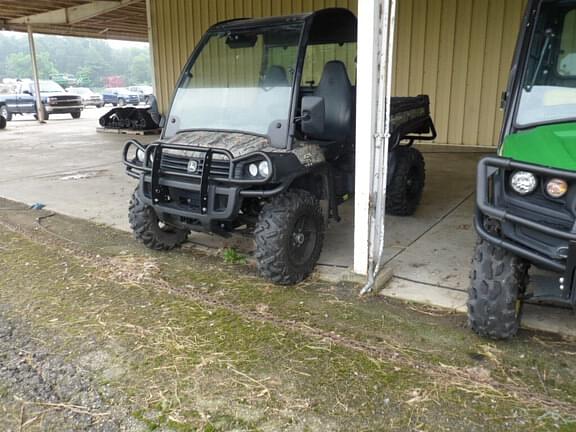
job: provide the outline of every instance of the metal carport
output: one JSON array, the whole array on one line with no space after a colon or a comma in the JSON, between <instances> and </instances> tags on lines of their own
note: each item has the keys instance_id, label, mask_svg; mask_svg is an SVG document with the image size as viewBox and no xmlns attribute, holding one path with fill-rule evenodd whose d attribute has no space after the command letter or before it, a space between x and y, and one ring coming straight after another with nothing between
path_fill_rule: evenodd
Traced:
<instances>
[{"instance_id":1,"label":"metal carport","mask_svg":"<svg viewBox=\"0 0 576 432\"><path fill-rule=\"evenodd\" d=\"M400 2L400 25L394 25L395 0L309 0L257 1L235 0L198 1L170 0L122 0L102 1L62 0L51 2L31 0L24 5L16 0L3 0L0 12L0 27L7 30L25 31L30 28L40 33L134 40L151 40L157 92L161 106L166 110L172 88L183 64L194 45L208 26L217 21L240 16L254 16L275 15L335 6L348 8L357 11L360 23L358 58L358 109L357 142L367 144L358 146L355 208L354 243L354 269L357 274L367 275L370 269L378 269L376 262L382 249L383 206L385 184L378 180L385 177L387 148L386 111L386 97L399 90L405 95L421 90L430 91L425 84L425 56L421 54L422 62L418 63L416 53L424 51L422 36L430 32L438 37L438 46L442 46L445 34L442 29L433 29L438 20L432 17L438 15L442 24L459 29L456 17L463 14L471 18L474 11L486 10L485 19L498 8L494 2L486 0L467 0L457 4L452 0L405 0ZM402 88L406 71L412 74L411 69L420 70L421 88ZM507 54L513 38L508 37L498 53L500 64L507 64ZM438 47L435 57L427 60L436 63L438 76L447 61ZM514 0L506 10L511 13L521 9L523 0ZM442 104L436 103L436 111L442 122L447 117ZM404 57L407 30L411 41L407 46L411 54L407 62ZM399 35L396 57L392 55L393 37ZM465 80L457 80L452 84L455 90L463 83L472 86ZM393 87L392 78L393 69L398 78ZM498 68L505 75L508 65ZM437 83L434 91L441 92L442 87ZM454 35L450 46L456 51ZM444 95L438 94L439 100L445 101ZM420 27L423 21L426 31ZM473 39L470 35L470 50Z\"/></svg>"}]
</instances>

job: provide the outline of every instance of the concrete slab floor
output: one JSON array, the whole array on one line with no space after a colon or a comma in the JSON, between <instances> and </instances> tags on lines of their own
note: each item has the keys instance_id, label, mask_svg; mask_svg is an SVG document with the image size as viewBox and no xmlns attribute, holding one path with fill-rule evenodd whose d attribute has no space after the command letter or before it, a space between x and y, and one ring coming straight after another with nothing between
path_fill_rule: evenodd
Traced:
<instances>
[{"instance_id":1,"label":"concrete slab floor","mask_svg":"<svg viewBox=\"0 0 576 432\"><path fill-rule=\"evenodd\" d=\"M8 128L0 132L0 147L4 156L0 173L0 196L29 204L41 202L54 211L127 230L127 204L136 182L125 175L120 161L122 144L130 137L123 135L97 134L95 130L98 118L109 108L84 110L81 120L72 120L68 115L52 116L48 123L40 126L32 117L18 118L8 124ZM386 217L386 263L395 276L380 294L404 300L414 301L465 312L468 275L475 236L472 221L475 165L482 154L469 149L438 146L421 146L427 165L427 184L421 206L415 216L407 218ZM331 223L327 232L325 246L318 268L321 276L337 279L348 273L353 259L353 201L341 206L342 223ZM567 310L531 305L526 310L524 326L576 336L575 321ZM235 247L248 254L253 250L253 243L250 238L235 236L229 239L194 233L190 238L191 243L212 248ZM145 143L154 140L156 136L136 137Z\"/></svg>"}]
</instances>

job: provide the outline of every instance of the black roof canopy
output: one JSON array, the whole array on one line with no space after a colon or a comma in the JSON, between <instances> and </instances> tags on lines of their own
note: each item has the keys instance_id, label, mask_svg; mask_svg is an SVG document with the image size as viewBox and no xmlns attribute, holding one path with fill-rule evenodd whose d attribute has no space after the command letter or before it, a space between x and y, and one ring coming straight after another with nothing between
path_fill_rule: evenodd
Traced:
<instances>
[{"instance_id":1,"label":"black roof canopy","mask_svg":"<svg viewBox=\"0 0 576 432\"><path fill-rule=\"evenodd\" d=\"M350 10L342 8L330 8L312 12L285 16L258 18L242 18L220 22L212 26L209 32L236 31L248 30L254 28L278 26L288 26L295 23L311 23L309 39L309 44L345 43L350 42L355 42L357 39L357 18Z\"/></svg>"}]
</instances>

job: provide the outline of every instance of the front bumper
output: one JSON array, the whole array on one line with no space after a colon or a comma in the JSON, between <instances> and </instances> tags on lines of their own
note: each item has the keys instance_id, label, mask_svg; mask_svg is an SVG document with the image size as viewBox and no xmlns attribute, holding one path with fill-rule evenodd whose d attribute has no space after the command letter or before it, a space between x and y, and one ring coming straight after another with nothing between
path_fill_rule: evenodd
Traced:
<instances>
[{"instance_id":1,"label":"front bumper","mask_svg":"<svg viewBox=\"0 0 576 432\"><path fill-rule=\"evenodd\" d=\"M103 100L99 99L86 99L88 100L83 100L83 103L84 107L89 106L98 106L103 105Z\"/></svg>"},{"instance_id":2,"label":"front bumper","mask_svg":"<svg viewBox=\"0 0 576 432\"><path fill-rule=\"evenodd\" d=\"M58 114L59 113L69 113L79 111L81 111L84 107L82 104L78 105L73 105L61 106L46 104L45 105L46 112Z\"/></svg>"},{"instance_id":3,"label":"front bumper","mask_svg":"<svg viewBox=\"0 0 576 432\"><path fill-rule=\"evenodd\" d=\"M508 208L500 190L504 188L506 173L519 170L532 172L542 178L560 178L572 183L576 182L576 173L513 161L509 159L494 157L488 157L481 160L478 165L475 228L481 238L531 262L540 267L562 274L559 280L560 297L554 299L576 305L575 273L576 269L576 223L572 222L571 229L560 229L527 216L540 213L541 219L550 221L550 210L544 206L534 206L524 213ZM487 228L487 219L495 220L500 223L502 234L498 235Z\"/></svg>"},{"instance_id":4,"label":"front bumper","mask_svg":"<svg viewBox=\"0 0 576 432\"><path fill-rule=\"evenodd\" d=\"M123 160L128 175L140 180L139 189L142 200L148 205L153 207L161 219L168 220L173 224L187 227L193 229L200 224L204 230L214 231L217 224L234 221L238 216L244 198L263 198L275 195L286 189L290 183L271 184L272 172L268 177L255 180L243 180L233 178L237 165L245 161L246 157L234 159L230 152L220 149L210 149L170 144L152 144L146 147L135 140L129 140L123 149ZM167 150L174 151L194 152L203 155L203 159L199 160L200 169L198 173L189 173L179 169L171 169L173 162L162 163ZM148 163L141 165L129 159L128 154L131 146L135 146L145 152ZM267 153L252 153L249 157L267 160L271 167L273 163ZM229 161L229 166L223 165L223 160ZM167 161L171 155L166 155ZM219 163L216 158L221 158Z\"/></svg>"}]
</instances>

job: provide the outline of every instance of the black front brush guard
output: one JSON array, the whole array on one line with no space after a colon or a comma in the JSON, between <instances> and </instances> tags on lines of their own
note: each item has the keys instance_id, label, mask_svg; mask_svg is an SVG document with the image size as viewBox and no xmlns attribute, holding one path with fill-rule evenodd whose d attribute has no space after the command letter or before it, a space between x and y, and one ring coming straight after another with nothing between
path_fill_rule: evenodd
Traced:
<instances>
[{"instance_id":1,"label":"black front brush guard","mask_svg":"<svg viewBox=\"0 0 576 432\"><path fill-rule=\"evenodd\" d=\"M564 275L560 283L564 288L560 297L553 300L575 306L576 304L575 274L576 270L576 233L559 230L498 208L490 203L489 188L489 170L509 171L514 170L528 171L542 176L565 179L565 180L576 181L576 173L568 171L560 170L529 164L514 161L510 159L494 157L486 157L479 162L477 173L477 187L475 227L481 238L516 255L536 264ZM526 227L567 241L568 245L567 257L565 261L553 259L517 243L500 237L489 231L486 226L485 221L486 216L501 222L508 222Z\"/></svg>"}]
</instances>

